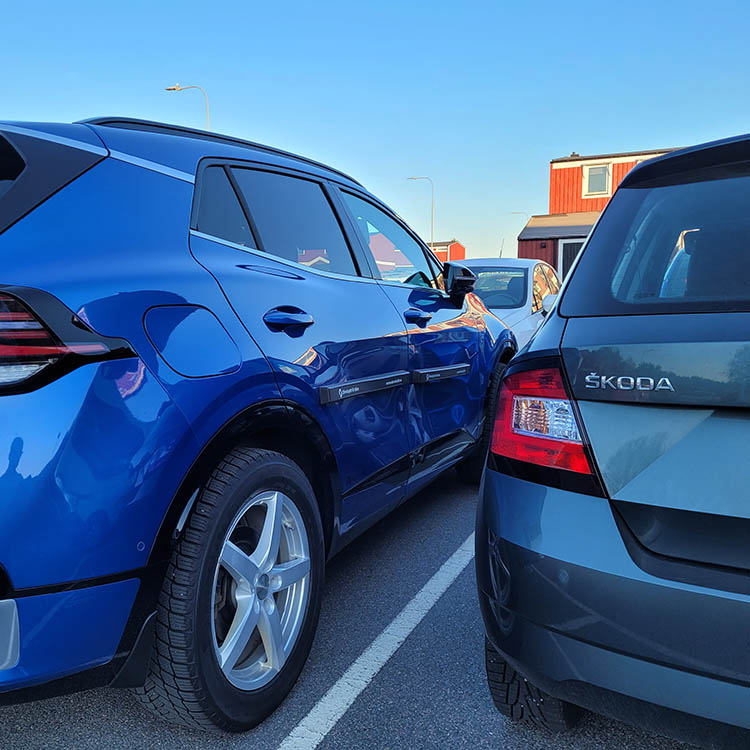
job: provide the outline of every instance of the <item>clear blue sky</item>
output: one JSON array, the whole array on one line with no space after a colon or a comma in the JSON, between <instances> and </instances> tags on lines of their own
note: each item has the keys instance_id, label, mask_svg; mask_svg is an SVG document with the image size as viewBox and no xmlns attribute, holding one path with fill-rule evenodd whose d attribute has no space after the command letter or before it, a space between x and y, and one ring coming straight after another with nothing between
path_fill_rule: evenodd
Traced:
<instances>
[{"instance_id":1,"label":"clear blue sky","mask_svg":"<svg viewBox=\"0 0 750 750\"><path fill-rule=\"evenodd\" d=\"M547 209L549 160L576 151L583 154L680 146L750 131L749 47L750 7L746 0L589 2L542 0L535 2L370 2L156 2L158 1L6 3L0 15L3 39L0 48L0 119L70 121L96 115L126 115L203 127L203 101L199 92L166 93L163 88L174 83L203 85L210 95L213 129L282 147L329 163L355 176L399 212L424 238L429 239L429 184L405 181L409 175L429 175L436 183L436 240L457 236L474 256L496 255L505 236L505 254L515 254L516 237L526 218L508 212L544 213Z\"/></svg>"}]
</instances>

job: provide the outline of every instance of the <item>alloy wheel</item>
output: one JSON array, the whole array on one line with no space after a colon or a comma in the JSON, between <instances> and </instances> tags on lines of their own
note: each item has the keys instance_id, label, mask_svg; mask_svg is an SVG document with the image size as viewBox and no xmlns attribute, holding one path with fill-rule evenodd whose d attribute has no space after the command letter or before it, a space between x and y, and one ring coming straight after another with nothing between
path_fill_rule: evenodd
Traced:
<instances>
[{"instance_id":1,"label":"alloy wheel","mask_svg":"<svg viewBox=\"0 0 750 750\"><path fill-rule=\"evenodd\" d=\"M214 652L221 670L230 683L241 690L255 690L267 684L281 671L298 637L307 608L310 592L310 552L308 536L300 512L291 498L279 491L263 491L250 498L235 516L224 539L214 577L212 597L212 629Z\"/></svg>"}]
</instances>

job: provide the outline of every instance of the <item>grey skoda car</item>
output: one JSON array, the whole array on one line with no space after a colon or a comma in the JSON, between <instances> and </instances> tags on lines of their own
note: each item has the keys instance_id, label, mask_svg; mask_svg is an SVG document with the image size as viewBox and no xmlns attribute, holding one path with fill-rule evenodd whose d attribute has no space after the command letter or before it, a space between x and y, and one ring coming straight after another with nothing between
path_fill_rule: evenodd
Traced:
<instances>
[{"instance_id":1,"label":"grey skoda car","mask_svg":"<svg viewBox=\"0 0 750 750\"><path fill-rule=\"evenodd\" d=\"M594 229L556 303L535 338L511 362L501 385L477 520L476 555L479 596L487 634L486 665L491 694L499 710L512 718L560 730L573 725L585 707L703 746L749 747L750 720L750 135L688 148L641 164L625 178Z\"/></svg>"}]
</instances>

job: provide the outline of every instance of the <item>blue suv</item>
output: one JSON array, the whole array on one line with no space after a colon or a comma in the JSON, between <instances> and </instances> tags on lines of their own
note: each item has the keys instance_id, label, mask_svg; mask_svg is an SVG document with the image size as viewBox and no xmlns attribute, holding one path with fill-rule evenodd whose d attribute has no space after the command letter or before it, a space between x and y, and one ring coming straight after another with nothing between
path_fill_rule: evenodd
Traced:
<instances>
[{"instance_id":1,"label":"blue suv","mask_svg":"<svg viewBox=\"0 0 750 750\"><path fill-rule=\"evenodd\" d=\"M512 333L474 296L472 272L457 264L442 265L398 216L346 175L308 159L237 139L146 121L110 118L71 124L0 123L0 564L0 692L11 701L98 684L137 688L143 702L160 716L192 726L239 731L255 725L277 707L294 684L309 652L320 607L325 559L454 464L468 481L479 481L489 440L488 414L501 372L516 350Z\"/></svg>"},{"instance_id":2,"label":"blue suv","mask_svg":"<svg viewBox=\"0 0 750 750\"><path fill-rule=\"evenodd\" d=\"M488 680L497 708L515 719L558 729L569 727L586 707L704 746L749 747L750 709L750 336L750 135L692 147L641 164L627 175L601 217L540 331L512 362L502 384L477 524L476 559L480 601L487 631L486 658Z\"/></svg>"}]
</instances>

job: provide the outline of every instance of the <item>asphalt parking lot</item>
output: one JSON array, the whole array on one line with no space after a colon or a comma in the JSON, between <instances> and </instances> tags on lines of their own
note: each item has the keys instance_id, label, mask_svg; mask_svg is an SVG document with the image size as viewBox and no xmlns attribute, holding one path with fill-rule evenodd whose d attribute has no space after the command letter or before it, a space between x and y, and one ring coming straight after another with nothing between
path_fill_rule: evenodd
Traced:
<instances>
[{"instance_id":1,"label":"asphalt parking lot","mask_svg":"<svg viewBox=\"0 0 750 750\"><path fill-rule=\"evenodd\" d=\"M475 496L451 472L362 536L330 563L327 576L327 590L315 644L300 681L279 711L257 729L245 735L208 734L186 730L159 721L140 707L130 692L106 689L0 709L0 748L109 748L255 748L306 747L287 739L298 724L307 718L317 703L404 609L470 536L474 526ZM427 748L622 749L678 750L687 746L599 717L589 716L572 732L561 737L509 724L492 706L483 676L483 630L475 598L473 560L466 565L394 653L317 745L324 750L355 748Z\"/></svg>"}]
</instances>

